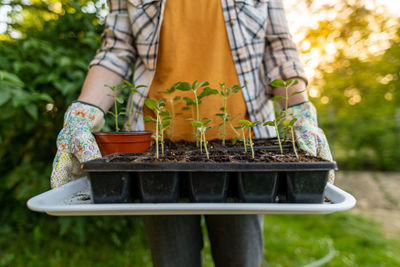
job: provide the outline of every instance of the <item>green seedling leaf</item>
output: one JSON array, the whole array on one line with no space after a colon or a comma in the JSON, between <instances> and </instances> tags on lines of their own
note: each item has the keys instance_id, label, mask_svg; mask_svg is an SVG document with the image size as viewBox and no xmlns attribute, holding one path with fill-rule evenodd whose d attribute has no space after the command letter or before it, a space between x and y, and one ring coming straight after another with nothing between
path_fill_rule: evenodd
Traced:
<instances>
[{"instance_id":1,"label":"green seedling leaf","mask_svg":"<svg viewBox=\"0 0 400 267\"><path fill-rule=\"evenodd\" d=\"M162 127L164 127L164 128L170 125L171 121L169 120L165 120L164 122L163 120Z\"/></svg>"},{"instance_id":2,"label":"green seedling leaf","mask_svg":"<svg viewBox=\"0 0 400 267\"><path fill-rule=\"evenodd\" d=\"M233 93L236 93L240 91L240 89L241 91L243 87L238 85L235 85L232 87Z\"/></svg>"},{"instance_id":3,"label":"green seedling leaf","mask_svg":"<svg viewBox=\"0 0 400 267\"><path fill-rule=\"evenodd\" d=\"M232 139L232 144L235 145L239 140L240 139L236 137Z\"/></svg>"},{"instance_id":4,"label":"green seedling leaf","mask_svg":"<svg viewBox=\"0 0 400 267\"><path fill-rule=\"evenodd\" d=\"M274 122L272 121L268 121L264 123L263 126L275 126Z\"/></svg>"},{"instance_id":5,"label":"green seedling leaf","mask_svg":"<svg viewBox=\"0 0 400 267\"><path fill-rule=\"evenodd\" d=\"M191 123L193 127L197 127L197 128L202 126L202 123L199 121L192 121Z\"/></svg>"},{"instance_id":6,"label":"green seedling leaf","mask_svg":"<svg viewBox=\"0 0 400 267\"><path fill-rule=\"evenodd\" d=\"M207 126L211 121L210 119L205 118L203 119L208 119L202 123L203 126Z\"/></svg>"},{"instance_id":7,"label":"green seedling leaf","mask_svg":"<svg viewBox=\"0 0 400 267\"><path fill-rule=\"evenodd\" d=\"M177 101L181 99L181 97L179 96L175 96L173 99L173 101Z\"/></svg>"},{"instance_id":8,"label":"green seedling leaf","mask_svg":"<svg viewBox=\"0 0 400 267\"><path fill-rule=\"evenodd\" d=\"M272 101L277 102L283 98L283 96L275 96L271 98Z\"/></svg>"},{"instance_id":9,"label":"green seedling leaf","mask_svg":"<svg viewBox=\"0 0 400 267\"><path fill-rule=\"evenodd\" d=\"M298 84L298 80L290 80L286 81L286 86L289 87L293 86L297 84Z\"/></svg>"},{"instance_id":10,"label":"green seedling leaf","mask_svg":"<svg viewBox=\"0 0 400 267\"><path fill-rule=\"evenodd\" d=\"M146 98L148 99L145 99L145 105L150 109L154 111L158 110L158 104L156 100L150 98Z\"/></svg>"},{"instance_id":11,"label":"green seedling leaf","mask_svg":"<svg viewBox=\"0 0 400 267\"><path fill-rule=\"evenodd\" d=\"M187 91L191 90L191 85L187 82L177 82L179 83L175 84L175 88L178 90L183 91Z\"/></svg>"},{"instance_id":12,"label":"green seedling leaf","mask_svg":"<svg viewBox=\"0 0 400 267\"><path fill-rule=\"evenodd\" d=\"M152 117L148 115L143 118L145 122L157 122L155 121L157 120Z\"/></svg>"},{"instance_id":13,"label":"green seedling leaf","mask_svg":"<svg viewBox=\"0 0 400 267\"><path fill-rule=\"evenodd\" d=\"M246 126L251 126L252 123L250 121L246 120L241 120L237 121L241 124L242 124Z\"/></svg>"},{"instance_id":14,"label":"green seedling leaf","mask_svg":"<svg viewBox=\"0 0 400 267\"><path fill-rule=\"evenodd\" d=\"M196 79L192 84L191 87L193 89L195 89L198 82Z\"/></svg>"},{"instance_id":15,"label":"green seedling leaf","mask_svg":"<svg viewBox=\"0 0 400 267\"><path fill-rule=\"evenodd\" d=\"M286 120L284 120L283 123L285 126L289 126L290 125L290 121Z\"/></svg>"},{"instance_id":16,"label":"green seedling leaf","mask_svg":"<svg viewBox=\"0 0 400 267\"><path fill-rule=\"evenodd\" d=\"M296 91L290 94L292 95L289 96L293 96L299 94L300 94L306 91L307 90L304 90L300 91Z\"/></svg>"},{"instance_id":17,"label":"green seedling leaf","mask_svg":"<svg viewBox=\"0 0 400 267\"><path fill-rule=\"evenodd\" d=\"M202 99L204 97L209 95L218 94L218 90L210 88L211 87L208 87L204 88L204 89L198 97L198 99Z\"/></svg>"},{"instance_id":18,"label":"green seedling leaf","mask_svg":"<svg viewBox=\"0 0 400 267\"><path fill-rule=\"evenodd\" d=\"M188 106L193 105L195 105L195 100L194 102L191 98L187 97L182 98L186 101L186 105Z\"/></svg>"},{"instance_id":19,"label":"green seedling leaf","mask_svg":"<svg viewBox=\"0 0 400 267\"><path fill-rule=\"evenodd\" d=\"M281 87L285 86L285 82L284 81L279 79L277 79L273 80L270 84L271 86L276 87Z\"/></svg>"},{"instance_id":20,"label":"green seedling leaf","mask_svg":"<svg viewBox=\"0 0 400 267\"><path fill-rule=\"evenodd\" d=\"M121 104L124 102L123 96L118 96L116 99L117 102Z\"/></svg>"},{"instance_id":21,"label":"green seedling leaf","mask_svg":"<svg viewBox=\"0 0 400 267\"><path fill-rule=\"evenodd\" d=\"M183 107L182 110L190 110L190 108L188 107ZM182 113L181 112L181 114L182 114Z\"/></svg>"},{"instance_id":22,"label":"green seedling leaf","mask_svg":"<svg viewBox=\"0 0 400 267\"><path fill-rule=\"evenodd\" d=\"M161 111L160 114L161 117L170 117L170 111L166 109L165 109Z\"/></svg>"},{"instance_id":23,"label":"green seedling leaf","mask_svg":"<svg viewBox=\"0 0 400 267\"><path fill-rule=\"evenodd\" d=\"M208 81L204 81L200 83L199 86L200 87L208 86L209 84L209 82Z\"/></svg>"},{"instance_id":24,"label":"green seedling leaf","mask_svg":"<svg viewBox=\"0 0 400 267\"><path fill-rule=\"evenodd\" d=\"M226 110L223 106L222 108L221 106L220 111L225 112Z\"/></svg>"},{"instance_id":25,"label":"green seedling leaf","mask_svg":"<svg viewBox=\"0 0 400 267\"><path fill-rule=\"evenodd\" d=\"M297 120L297 118L293 118L289 123L289 126L293 126L294 124Z\"/></svg>"}]
</instances>

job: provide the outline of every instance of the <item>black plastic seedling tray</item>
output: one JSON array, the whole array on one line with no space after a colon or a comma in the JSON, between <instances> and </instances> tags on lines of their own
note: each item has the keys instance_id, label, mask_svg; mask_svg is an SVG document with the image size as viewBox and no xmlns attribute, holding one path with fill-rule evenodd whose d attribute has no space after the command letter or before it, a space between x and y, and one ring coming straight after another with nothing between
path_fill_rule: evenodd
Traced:
<instances>
[{"instance_id":1,"label":"black plastic seedling tray","mask_svg":"<svg viewBox=\"0 0 400 267\"><path fill-rule=\"evenodd\" d=\"M91 192L94 203L117 203L134 202L157 203L192 202L202 203L209 202L238 202L261 203L287 202L294 203L322 203L324 197L323 193L326 185L329 171L337 168L335 162L222 162L218 163L212 162L134 162L127 160L131 154L126 154L121 159L115 154L84 163L82 169L87 172L91 185Z\"/></svg>"}]
</instances>

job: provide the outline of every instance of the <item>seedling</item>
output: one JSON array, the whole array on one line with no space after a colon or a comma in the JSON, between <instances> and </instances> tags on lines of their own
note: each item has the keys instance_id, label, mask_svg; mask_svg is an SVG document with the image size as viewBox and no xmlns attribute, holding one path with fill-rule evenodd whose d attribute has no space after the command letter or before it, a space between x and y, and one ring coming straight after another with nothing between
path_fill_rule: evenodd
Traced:
<instances>
[{"instance_id":1,"label":"seedling","mask_svg":"<svg viewBox=\"0 0 400 267\"><path fill-rule=\"evenodd\" d=\"M294 118L290 121L287 120L283 121L283 123L290 131L292 139L291 142L292 140L293 149L295 153L297 159L299 159L295 145L294 135L294 131L293 127L294 123L298 120L295 118Z\"/></svg>"},{"instance_id":2,"label":"seedling","mask_svg":"<svg viewBox=\"0 0 400 267\"><path fill-rule=\"evenodd\" d=\"M225 146L226 132L226 123L230 121L230 115L227 111L227 104L228 100L233 93L236 93L240 91L243 87L239 86L240 85L235 85L229 88L225 88L225 83L221 83L219 84L220 88L218 94L222 97L223 101L223 105L220 109L221 113L215 114L222 119L222 123L218 125L218 128L222 127L223 132L219 134L222 136L222 145Z\"/></svg>"},{"instance_id":3,"label":"seedling","mask_svg":"<svg viewBox=\"0 0 400 267\"><path fill-rule=\"evenodd\" d=\"M264 126L270 126L275 127L275 128L277 135L279 145L281 154L283 154L282 143L280 136L279 129L279 127L278 127L281 121L283 114L283 112L276 112L275 116L275 120L265 122L263 125ZM278 102L279 100L283 98L283 96L275 96L270 99L274 102Z\"/></svg>"},{"instance_id":4,"label":"seedling","mask_svg":"<svg viewBox=\"0 0 400 267\"><path fill-rule=\"evenodd\" d=\"M187 82L180 82L176 83L173 87L174 87L178 90L185 91L192 91L193 93L193 98L190 99L193 101L189 101L185 98L184 98L189 106L194 104L196 111L196 117L193 116L191 120L200 121L199 103L200 104L201 103L201 99L209 95L218 94L218 91L207 86L210 84L207 81L199 82L196 80L191 84ZM198 145L201 138L200 139L197 133L196 135L196 144ZM199 92L200 88L204 88L203 89L200 94Z\"/></svg>"},{"instance_id":5,"label":"seedling","mask_svg":"<svg viewBox=\"0 0 400 267\"><path fill-rule=\"evenodd\" d=\"M158 101L148 97L145 101L145 105L150 109L156 112L156 119L151 116L145 116L144 119L145 122L155 122L156 129L156 133L152 137L156 143L156 158L159 159L159 143L161 143L161 154L164 155L164 134L165 130L169 127L171 120L171 116L169 111L165 109L165 103L166 99L161 99Z\"/></svg>"},{"instance_id":6,"label":"seedling","mask_svg":"<svg viewBox=\"0 0 400 267\"><path fill-rule=\"evenodd\" d=\"M105 84L104 86L109 88L112 90L113 94L108 96L112 96L114 100L114 112L110 111L107 111L114 117L115 123L115 131L118 132L120 130L118 125L119 117L120 115L124 115L127 114L123 111L118 111L118 108L117 103L118 103L122 104L124 101L122 96L118 95L126 86L125 84L120 84L113 86L112 86Z\"/></svg>"},{"instance_id":7,"label":"seedling","mask_svg":"<svg viewBox=\"0 0 400 267\"><path fill-rule=\"evenodd\" d=\"M272 121L277 131L279 146L280 144L281 153L283 153L279 136L278 126L277 121L282 122L284 126L288 129L289 133L290 136L291 134L291 143L292 141L294 151L296 155L296 158L299 158L295 147L294 134L293 126L297 119L295 118L289 121L288 118L287 110L288 108L289 90L290 87L295 85L299 82L296 80L289 80L285 82L285 81L278 79L276 79L270 83L271 86L276 87L284 87L285 89L285 108L284 110L280 112L275 121ZM276 96L272 98L273 99L271 100L277 102L283 98L282 96ZM293 96L301 93L305 91L304 90L302 91L296 91L290 94L290 96ZM271 124L270 120L263 125L269 125Z\"/></svg>"},{"instance_id":8,"label":"seedling","mask_svg":"<svg viewBox=\"0 0 400 267\"><path fill-rule=\"evenodd\" d=\"M248 140L252 153L252 157L254 160L254 152L252 138L252 128L256 126L256 125L260 123L260 121L250 122L252 121L244 120L239 120L239 125L240 123L242 127L243 137L245 145L245 151L247 152L246 146L247 140L246 142L246 138L244 134L244 129L247 128L248 128Z\"/></svg>"},{"instance_id":9,"label":"seedling","mask_svg":"<svg viewBox=\"0 0 400 267\"><path fill-rule=\"evenodd\" d=\"M200 151L202 154L202 145L204 145L204 148L206 153L207 159L209 159L209 155L207 147L208 142L206 138L206 131L212 128L211 126L208 126L211 121L211 120L207 118L203 118L201 121L195 120L191 122L193 127L196 127L197 129L200 133Z\"/></svg>"},{"instance_id":10,"label":"seedling","mask_svg":"<svg viewBox=\"0 0 400 267\"><path fill-rule=\"evenodd\" d=\"M131 128L131 123L133 114L133 110L134 106L133 103L133 99L135 94L139 93L138 89L148 87L144 85L140 85L136 86L135 83L132 83L126 80L123 80L123 81L130 90L130 100L129 98L130 107L128 111L128 123L127 121L128 130L132 129Z\"/></svg>"},{"instance_id":11,"label":"seedling","mask_svg":"<svg viewBox=\"0 0 400 267\"><path fill-rule=\"evenodd\" d=\"M233 139L232 143L235 144L238 140L243 142L244 147L244 151L247 152L247 139L245 133L245 125L243 124L241 125L239 125L232 128L235 129L239 129L241 130L241 134L239 133L235 130L237 137Z\"/></svg>"},{"instance_id":12,"label":"seedling","mask_svg":"<svg viewBox=\"0 0 400 267\"><path fill-rule=\"evenodd\" d=\"M176 87L174 86L171 87L171 88L164 91L160 91L159 93L168 94L168 96L167 100L170 104L171 108L171 119L170 132L169 136L171 140L172 140L174 132L175 132L175 122L176 116L183 114L181 113L175 113L174 102L179 100L182 98L179 96L172 97L172 93L176 91Z\"/></svg>"},{"instance_id":13,"label":"seedling","mask_svg":"<svg viewBox=\"0 0 400 267\"><path fill-rule=\"evenodd\" d=\"M194 109L195 103L192 99L188 97L184 97L183 99L186 103L186 106L182 108L183 112L185 110L191 110L192 116L189 120L193 121L195 116L194 113ZM197 142L197 136L198 136L196 128L192 126L193 130L193 135Z\"/></svg>"}]
</instances>

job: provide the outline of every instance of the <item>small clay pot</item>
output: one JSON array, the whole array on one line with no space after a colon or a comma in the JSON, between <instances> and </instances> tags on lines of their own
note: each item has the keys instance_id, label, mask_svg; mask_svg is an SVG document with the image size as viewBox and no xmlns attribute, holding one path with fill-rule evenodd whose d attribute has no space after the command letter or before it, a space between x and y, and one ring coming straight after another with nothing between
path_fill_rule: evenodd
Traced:
<instances>
[{"instance_id":1,"label":"small clay pot","mask_svg":"<svg viewBox=\"0 0 400 267\"><path fill-rule=\"evenodd\" d=\"M152 132L146 131L134 131L132 132L104 132L94 133L95 138L100 150L102 157L113 153L138 153L147 151L150 147L152 139L151 138Z\"/></svg>"}]
</instances>

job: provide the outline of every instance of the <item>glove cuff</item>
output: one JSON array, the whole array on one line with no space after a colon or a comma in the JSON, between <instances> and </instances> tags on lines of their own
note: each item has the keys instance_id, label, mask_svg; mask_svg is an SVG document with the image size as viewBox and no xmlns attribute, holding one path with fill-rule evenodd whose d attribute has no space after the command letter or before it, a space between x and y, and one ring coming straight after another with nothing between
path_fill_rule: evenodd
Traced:
<instances>
[{"instance_id":1,"label":"glove cuff","mask_svg":"<svg viewBox=\"0 0 400 267\"><path fill-rule=\"evenodd\" d=\"M105 115L104 109L103 111L99 106L83 101L79 100L75 100L71 103L80 103L86 105L91 106L98 109L103 113L103 117L105 117L106 113Z\"/></svg>"},{"instance_id":2,"label":"glove cuff","mask_svg":"<svg viewBox=\"0 0 400 267\"><path fill-rule=\"evenodd\" d=\"M78 126L83 127L85 126L89 128L91 132L95 132L100 130L103 126L105 121L104 116L104 111L99 107L95 105L88 103L80 101L74 101L68 109L65 115L64 120L64 128L68 124L75 124Z\"/></svg>"}]
</instances>

